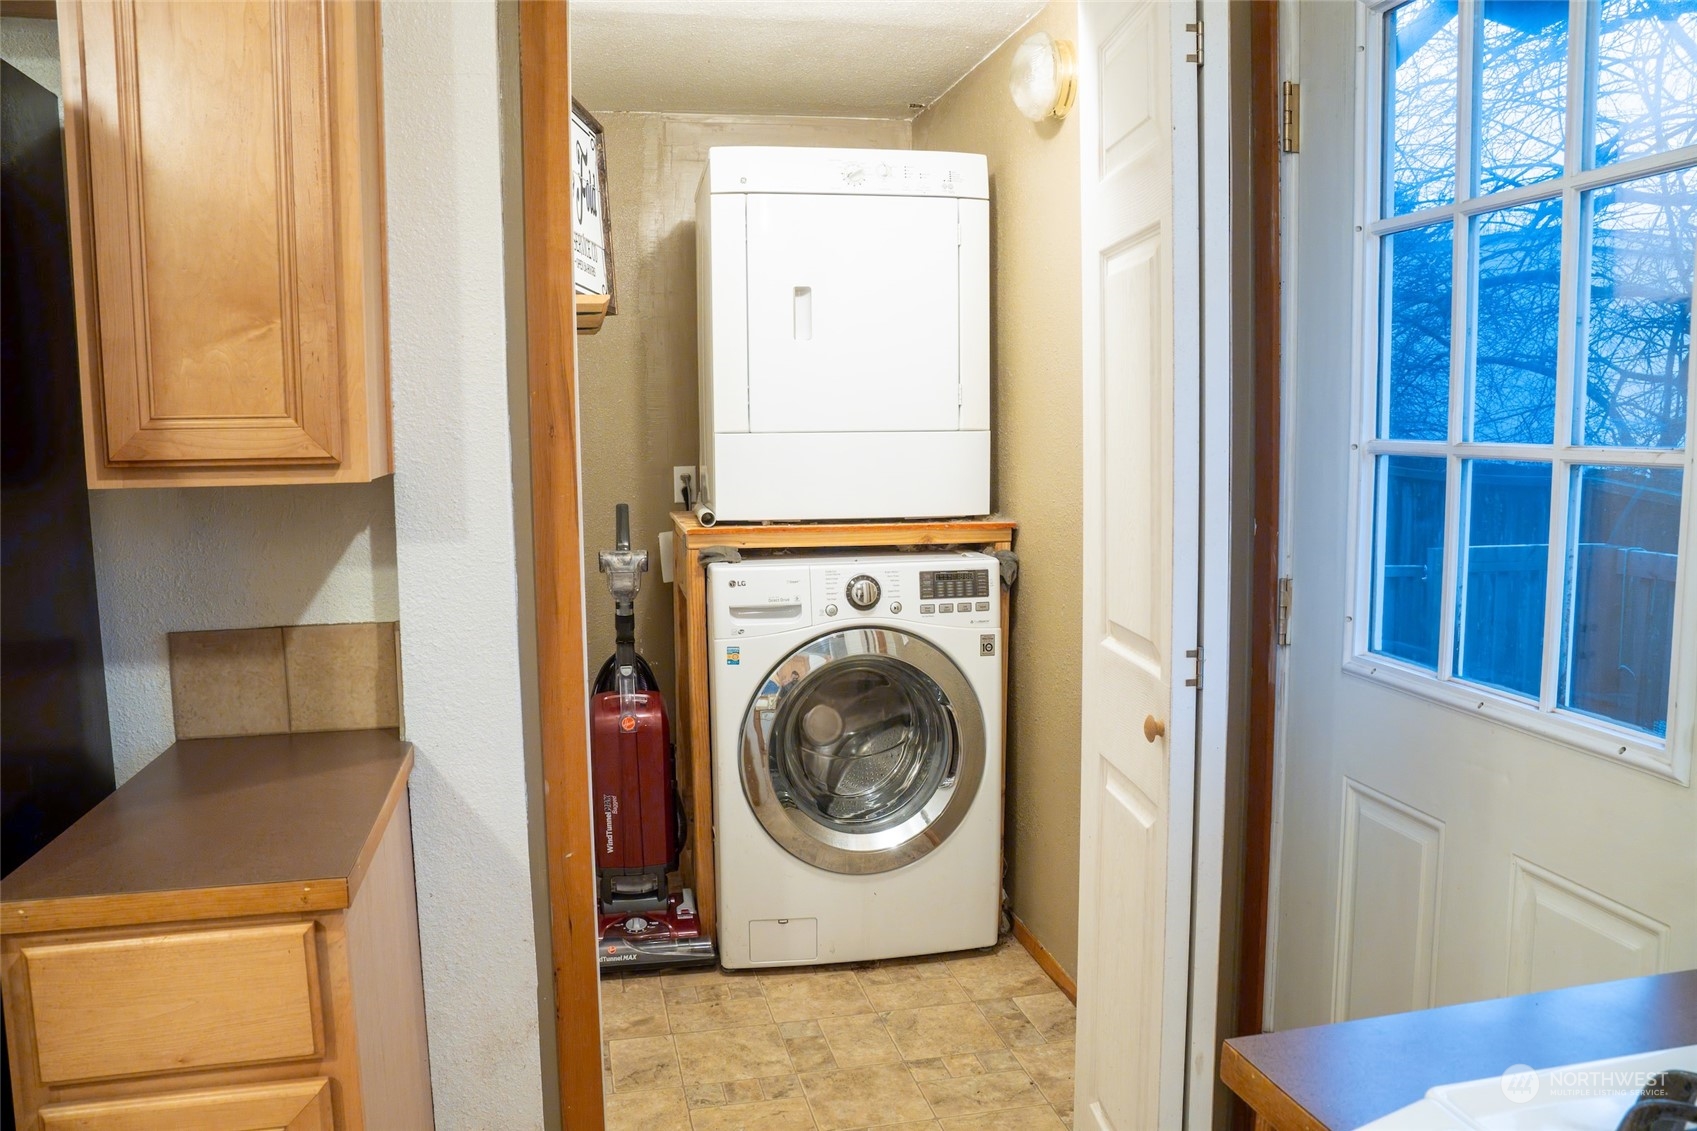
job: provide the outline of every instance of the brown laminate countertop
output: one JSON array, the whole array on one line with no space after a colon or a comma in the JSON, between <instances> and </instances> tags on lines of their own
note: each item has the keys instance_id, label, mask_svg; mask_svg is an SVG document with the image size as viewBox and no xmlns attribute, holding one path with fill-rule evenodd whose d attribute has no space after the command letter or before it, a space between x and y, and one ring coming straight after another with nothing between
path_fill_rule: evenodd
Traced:
<instances>
[{"instance_id":1,"label":"brown laminate countertop","mask_svg":"<svg viewBox=\"0 0 1697 1131\"><path fill-rule=\"evenodd\" d=\"M1697 969L1231 1039L1225 1043L1221 1078L1281 1131L1315 1128L1348 1131L1422 1099L1430 1087L1498 1076L1516 1064L1545 1069L1697 1043Z\"/></svg>"},{"instance_id":2,"label":"brown laminate countertop","mask_svg":"<svg viewBox=\"0 0 1697 1131\"><path fill-rule=\"evenodd\" d=\"M391 729L179 740L37 854L0 881L0 933L98 927L251 914L333 910L349 906L379 838L405 790L413 749Z\"/></svg>"}]
</instances>

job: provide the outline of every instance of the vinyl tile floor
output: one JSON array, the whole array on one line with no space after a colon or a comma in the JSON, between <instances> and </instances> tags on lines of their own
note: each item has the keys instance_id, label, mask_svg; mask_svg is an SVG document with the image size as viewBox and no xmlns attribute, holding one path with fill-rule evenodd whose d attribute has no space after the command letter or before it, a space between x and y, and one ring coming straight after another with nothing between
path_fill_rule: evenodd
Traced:
<instances>
[{"instance_id":1,"label":"vinyl tile floor","mask_svg":"<svg viewBox=\"0 0 1697 1131\"><path fill-rule=\"evenodd\" d=\"M603 1069L608 1131L856 1131L865 1127L905 1131L1041 1131L1072 1127L1074 1006L1016 941L1006 938L989 950L863 964L752 972L709 970L670 974L610 976L602 980Z\"/></svg>"}]
</instances>

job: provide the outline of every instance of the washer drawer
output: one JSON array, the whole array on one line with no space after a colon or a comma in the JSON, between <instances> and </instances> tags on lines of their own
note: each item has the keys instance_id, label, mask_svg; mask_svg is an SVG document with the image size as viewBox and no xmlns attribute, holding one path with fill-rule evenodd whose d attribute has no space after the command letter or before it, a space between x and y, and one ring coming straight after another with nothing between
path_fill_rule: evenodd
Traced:
<instances>
[{"instance_id":1,"label":"washer drawer","mask_svg":"<svg viewBox=\"0 0 1697 1131\"><path fill-rule=\"evenodd\" d=\"M212 930L186 931L82 942L22 946L40 1079L50 1085L224 1066L313 1058L323 1053L323 1035L314 921L304 921Z\"/></svg>"}]
</instances>

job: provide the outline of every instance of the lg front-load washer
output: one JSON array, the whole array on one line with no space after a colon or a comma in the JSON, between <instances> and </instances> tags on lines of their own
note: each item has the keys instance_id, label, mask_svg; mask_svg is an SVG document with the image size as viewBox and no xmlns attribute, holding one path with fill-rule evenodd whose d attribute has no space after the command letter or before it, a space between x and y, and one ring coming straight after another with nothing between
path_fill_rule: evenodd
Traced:
<instances>
[{"instance_id":1,"label":"lg front-load washer","mask_svg":"<svg viewBox=\"0 0 1697 1131\"><path fill-rule=\"evenodd\" d=\"M1003 775L1002 627L998 562L978 553L914 553L851 557L786 558L708 566L712 742L720 953L725 967L738 968L859 961L985 947L995 943L999 929Z\"/></svg>"}]
</instances>

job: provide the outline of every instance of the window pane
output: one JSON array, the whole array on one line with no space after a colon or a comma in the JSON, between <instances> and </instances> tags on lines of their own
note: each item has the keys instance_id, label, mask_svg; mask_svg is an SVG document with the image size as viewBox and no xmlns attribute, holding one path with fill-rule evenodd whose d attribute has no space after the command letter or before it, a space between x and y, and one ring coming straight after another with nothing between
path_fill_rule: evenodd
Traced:
<instances>
[{"instance_id":1,"label":"window pane","mask_svg":"<svg viewBox=\"0 0 1697 1131\"><path fill-rule=\"evenodd\" d=\"M1567 101L1567 0L1486 0L1482 6L1480 87L1478 101L1479 191L1486 194L1559 176L1564 170L1565 109Z\"/></svg>"},{"instance_id":2,"label":"window pane","mask_svg":"<svg viewBox=\"0 0 1697 1131\"><path fill-rule=\"evenodd\" d=\"M1386 211L1393 215L1453 202L1456 170L1459 30L1456 0L1413 0L1393 11L1387 21L1388 49L1385 135L1390 144L1387 160Z\"/></svg>"},{"instance_id":3,"label":"window pane","mask_svg":"<svg viewBox=\"0 0 1697 1131\"><path fill-rule=\"evenodd\" d=\"M1595 69L1595 165L1599 166L1697 143L1697 5L1673 0L1603 0L1597 9L1598 29Z\"/></svg>"},{"instance_id":4,"label":"window pane","mask_svg":"<svg viewBox=\"0 0 1697 1131\"><path fill-rule=\"evenodd\" d=\"M1697 167L1622 183L1587 194L1588 301L1583 437L1585 443L1637 447L1678 447L1684 445L1694 257L1697 253Z\"/></svg>"},{"instance_id":5,"label":"window pane","mask_svg":"<svg viewBox=\"0 0 1697 1131\"><path fill-rule=\"evenodd\" d=\"M1373 621L1370 636L1372 650L1432 669L1437 668L1443 563L1446 486L1446 461L1441 458L1387 456L1378 458L1377 528L1375 538Z\"/></svg>"},{"instance_id":6,"label":"window pane","mask_svg":"<svg viewBox=\"0 0 1697 1131\"><path fill-rule=\"evenodd\" d=\"M1612 720L1663 737L1666 733L1682 472L1678 470L1595 466L1575 469L1574 498L1577 514L1568 555L1567 616L1563 646L1560 706Z\"/></svg>"},{"instance_id":7,"label":"window pane","mask_svg":"<svg viewBox=\"0 0 1697 1131\"><path fill-rule=\"evenodd\" d=\"M1561 200L1554 199L1485 214L1473 222L1477 257L1474 309L1472 438L1479 441L1546 443L1553 442L1559 318L1561 250Z\"/></svg>"},{"instance_id":8,"label":"window pane","mask_svg":"<svg viewBox=\"0 0 1697 1131\"><path fill-rule=\"evenodd\" d=\"M1468 460L1463 465L1464 529L1458 600L1455 670L1460 678L1533 698L1539 695L1542 669L1552 469L1546 463Z\"/></svg>"},{"instance_id":9,"label":"window pane","mask_svg":"<svg viewBox=\"0 0 1697 1131\"><path fill-rule=\"evenodd\" d=\"M1381 243L1384 326L1382 330L1379 423L1381 438L1443 440L1448 436L1451 331L1452 223L1447 222L1404 231L1385 238Z\"/></svg>"}]
</instances>

